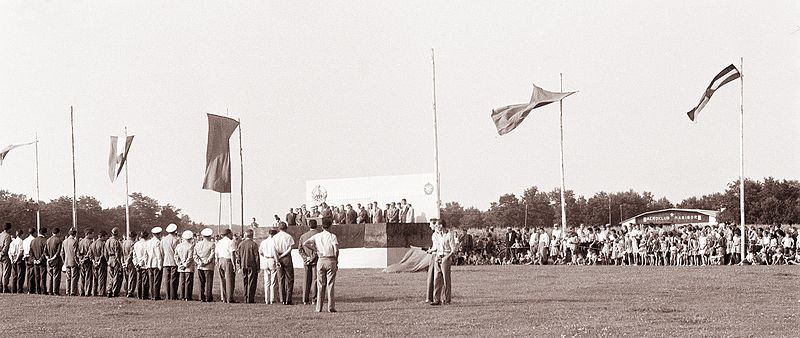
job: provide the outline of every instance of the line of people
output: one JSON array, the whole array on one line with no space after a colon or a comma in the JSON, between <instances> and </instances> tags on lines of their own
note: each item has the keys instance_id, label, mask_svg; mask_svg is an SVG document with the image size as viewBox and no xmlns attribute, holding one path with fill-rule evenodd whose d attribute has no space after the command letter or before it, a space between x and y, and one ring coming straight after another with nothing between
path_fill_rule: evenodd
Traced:
<instances>
[{"instance_id":1,"label":"line of people","mask_svg":"<svg viewBox=\"0 0 800 338\"><path fill-rule=\"evenodd\" d=\"M278 214L273 216L272 226L276 227L280 222L285 221L288 226L307 226L310 218L320 218L323 223L340 224L390 223L411 223L415 222L415 212L413 207L405 198L398 202L386 203L383 210L377 201L369 203L365 206L358 202L354 208L351 204L343 204L338 207L330 206L324 202L317 206L312 206L310 210L304 205L298 208L290 208L283 221Z\"/></svg>"},{"instance_id":2,"label":"line of people","mask_svg":"<svg viewBox=\"0 0 800 338\"><path fill-rule=\"evenodd\" d=\"M165 230L155 226L150 232L132 233L122 240L119 228L113 228L109 234L101 230L96 237L93 230L87 229L83 238L77 238L77 231L72 228L63 240L58 228L53 229L51 236L45 240L48 229L42 228L37 235L32 228L26 238L20 229L12 232L12 224L6 223L0 235L0 293L23 293L26 282L30 294L60 295L62 271L66 278L66 296L137 297L141 299L162 300L162 280L166 287L166 299L193 301L194 272L197 272L200 285L200 301L213 302L212 288L216 271L221 287L221 301L234 304L235 277L238 269L243 275L244 303L254 303L259 269L264 272L265 303L274 304L278 295L283 304L292 305L294 270L291 253L295 245L294 239L286 232L287 224L282 222L278 228L269 230L269 237L257 244L253 240L253 230L245 230L243 240L236 242L230 229L225 229L218 240L213 239L213 229L204 228L198 236L188 229L178 236L176 224L170 224ZM330 223L319 230L315 220L309 220L309 231L301 237L297 247L304 260L304 274L303 303L317 303L317 311L321 312L326 297L329 312L336 312L333 299L339 252L337 237L328 231Z\"/></svg>"}]
</instances>

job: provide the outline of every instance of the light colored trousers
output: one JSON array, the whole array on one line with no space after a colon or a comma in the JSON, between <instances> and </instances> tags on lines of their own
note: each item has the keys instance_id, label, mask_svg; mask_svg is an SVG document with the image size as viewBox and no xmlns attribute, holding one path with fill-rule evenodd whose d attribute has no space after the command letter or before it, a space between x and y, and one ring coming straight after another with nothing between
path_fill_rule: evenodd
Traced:
<instances>
[{"instance_id":1,"label":"light colored trousers","mask_svg":"<svg viewBox=\"0 0 800 338\"><path fill-rule=\"evenodd\" d=\"M318 281L317 290L317 297L316 312L322 312L322 306L327 296L328 306L327 304L328 311L335 311L334 291L336 274L338 269L338 261L334 258L320 257L317 263L317 283Z\"/></svg>"},{"instance_id":2,"label":"light colored trousers","mask_svg":"<svg viewBox=\"0 0 800 338\"><path fill-rule=\"evenodd\" d=\"M267 268L263 269L264 273L264 277L265 303L269 304L273 304L275 301L277 290L277 271L276 260L273 258L265 258L261 257L266 260Z\"/></svg>"},{"instance_id":3,"label":"light colored trousers","mask_svg":"<svg viewBox=\"0 0 800 338\"><path fill-rule=\"evenodd\" d=\"M445 304L450 303L451 297L451 286L450 265L451 267L450 259L443 259L435 255L433 260L434 268L434 288L433 297L434 302L441 302Z\"/></svg>"}]
</instances>

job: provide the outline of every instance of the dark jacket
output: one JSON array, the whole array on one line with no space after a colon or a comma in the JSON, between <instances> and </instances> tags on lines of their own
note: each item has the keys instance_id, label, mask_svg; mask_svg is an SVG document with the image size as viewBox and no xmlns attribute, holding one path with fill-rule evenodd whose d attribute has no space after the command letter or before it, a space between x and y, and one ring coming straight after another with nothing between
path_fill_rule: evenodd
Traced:
<instances>
[{"instance_id":1,"label":"dark jacket","mask_svg":"<svg viewBox=\"0 0 800 338\"><path fill-rule=\"evenodd\" d=\"M259 259L258 246L252 239L248 238L243 240L239 243L237 248L237 252L240 262L240 267L245 268L258 269L260 265Z\"/></svg>"},{"instance_id":2,"label":"dark jacket","mask_svg":"<svg viewBox=\"0 0 800 338\"><path fill-rule=\"evenodd\" d=\"M312 250L308 248L303 245L309 238L321 231L317 229L311 229L303 234L300 238L297 244L298 246L298 252L304 260L304 264L310 266L316 264L317 258L316 253ZM306 261L310 258L311 259L307 264Z\"/></svg>"}]
</instances>

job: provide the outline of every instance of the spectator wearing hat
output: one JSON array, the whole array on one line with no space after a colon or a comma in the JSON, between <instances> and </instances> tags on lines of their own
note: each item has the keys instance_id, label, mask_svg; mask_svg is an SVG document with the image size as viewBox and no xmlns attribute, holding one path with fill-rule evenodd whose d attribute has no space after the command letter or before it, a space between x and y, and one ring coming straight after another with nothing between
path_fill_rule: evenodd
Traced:
<instances>
[{"instance_id":1,"label":"spectator wearing hat","mask_svg":"<svg viewBox=\"0 0 800 338\"><path fill-rule=\"evenodd\" d=\"M122 245L119 239L119 228L115 227L111 229L111 235L105 243L104 252L108 268L108 275L110 282L107 291L107 295L109 298L114 297L118 297L121 289L123 278L122 262L123 256Z\"/></svg>"},{"instance_id":2,"label":"spectator wearing hat","mask_svg":"<svg viewBox=\"0 0 800 338\"><path fill-rule=\"evenodd\" d=\"M137 273L135 265L133 262L134 252L133 248L137 240L137 233L132 231L122 243L122 268L124 275L124 284L126 288L126 297L130 298L134 296L134 291L136 288Z\"/></svg>"},{"instance_id":3,"label":"spectator wearing hat","mask_svg":"<svg viewBox=\"0 0 800 338\"><path fill-rule=\"evenodd\" d=\"M12 272L10 282L11 293L21 293L23 292L25 276L25 263L23 259L23 242L22 238L23 234L22 230L15 230L15 235L10 244L9 249L9 258Z\"/></svg>"},{"instance_id":4,"label":"spectator wearing hat","mask_svg":"<svg viewBox=\"0 0 800 338\"><path fill-rule=\"evenodd\" d=\"M221 289L223 302L228 303L234 303L235 277L235 272L234 263L236 259L236 245L232 238L232 233L230 229L225 229L222 233L222 238L215 244L215 256L217 264L217 268L220 278Z\"/></svg>"},{"instance_id":5,"label":"spectator wearing hat","mask_svg":"<svg viewBox=\"0 0 800 338\"><path fill-rule=\"evenodd\" d=\"M182 238L181 243L176 246L174 255L174 259L177 265L177 269L179 277L180 300L192 301L193 286L195 263L193 256L194 249L192 241L194 236L193 232L189 230L185 230L180 238Z\"/></svg>"},{"instance_id":6,"label":"spectator wearing hat","mask_svg":"<svg viewBox=\"0 0 800 338\"><path fill-rule=\"evenodd\" d=\"M61 256L62 240L59 235L60 229L55 227L51 236L47 241L45 245L45 255L47 258L47 294L56 296L60 295L61 271L63 263Z\"/></svg>"},{"instance_id":7,"label":"spectator wearing hat","mask_svg":"<svg viewBox=\"0 0 800 338\"><path fill-rule=\"evenodd\" d=\"M47 270L45 250L46 248L46 243L45 236L47 232L47 228L41 226L38 237L32 240L31 245L30 257L33 267L33 276L34 280L33 284L29 284L29 289L34 290L29 292L44 294L46 293L46 282Z\"/></svg>"},{"instance_id":8,"label":"spectator wearing hat","mask_svg":"<svg viewBox=\"0 0 800 338\"><path fill-rule=\"evenodd\" d=\"M278 273L278 287L281 300L284 305L293 305L292 294L294 282L294 270L291 253L293 247L295 243L293 237L286 232L287 226L285 222L280 222L279 231L273 238L273 242L275 251L275 257L277 257Z\"/></svg>"},{"instance_id":9,"label":"spectator wearing hat","mask_svg":"<svg viewBox=\"0 0 800 338\"><path fill-rule=\"evenodd\" d=\"M147 240L149 236L149 232L145 231L141 231L138 241L133 245L133 262L136 269L137 279L137 295L138 299L149 299L150 284L149 271L147 267L148 261L148 244Z\"/></svg>"},{"instance_id":10,"label":"spectator wearing hat","mask_svg":"<svg viewBox=\"0 0 800 338\"><path fill-rule=\"evenodd\" d=\"M107 262L104 253L105 241L107 234L105 231L100 231L99 236L95 239L90 247L90 255L92 260L93 274L94 296L106 296L107 276Z\"/></svg>"},{"instance_id":11,"label":"spectator wearing hat","mask_svg":"<svg viewBox=\"0 0 800 338\"><path fill-rule=\"evenodd\" d=\"M267 238L261 242L259 246L260 266L264 273L264 284L265 304L273 304L275 301L275 294L277 290L277 264L276 260L273 240L273 236L277 234L277 230L273 228L269 230Z\"/></svg>"},{"instance_id":12,"label":"spectator wearing hat","mask_svg":"<svg viewBox=\"0 0 800 338\"><path fill-rule=\"evenodd\" d=\"M200 297L202 302L213 302L212 287L213 289L213 279L215 267L215 244L211 239L213 234L213 230L209 228L205 228L201 232L203 239L194 245L193 256L197 267L200 284Z\"/></svg>"},{"instance_id":13,"label":"spectator wearing hat","mask_svg":"<svg viewBox=\"0 0 800 338\"><path fill-rule=\"evenodd\" d=\"M160 294L163 272L164 253L161 244L162 231L164 230L160 227L155 227L151 230L152 236L147 243L147 266L151 289L151 299L156 300L161 300L161 292Z\"/></svg>"},{"instance_id":14,"label":"spectator wearing hat","mask_svg":"<svg viewBox=\"0 0 800 338\"><path fill-rule=\"evenodd\" d=\"M320 232L317 228L316 220L309 220L309 230L300 237L298 245L298 254L302 257L304 265L303 284L302 294L303 304L308 304L313 303L317 292L316 284L317 284L314 274L316 269L317 260L317 256L314 251L303 246L303 243L314 235Z\"/></svg>"},{"instance_id":15,"label":"spectator wearing hat","mask_svg":"<svg viewBox=\"0 0 800 338\"><path fill-rule=\"evenodd\" d=\"M237 255L239 259L239 266L243 275L243 283L245 295L244 303L255 303L254 299L257 283L259 266L259 258L258 245L252 240L254 233L252 229L247 229L244 233L244 239L237 245Z\"/></svg>"},{"instance_id":16,"label":"spectator wearing hat","mask_svg":"<svg viewBox=\"0 0 800 338\"><path fill-rule=\"evenodd\" d=\"M177 224L169 224L166 229L167 235L161 239L161 243L163 254L163 271L167 292L166 298L169 300L178 300L178 286L179 278L177 268L177 263L174 258L175 256L175 249L180 241L177 235Z\"/></svg>"},{"instance_id":17,"label":"spectator wearing hat","mask_svg":"<svg viewBox=\"0 0 800 338\"><path fill-rule=\"evenodd\" d=\"M79 288L81 296L91 296L94 289L94 274L90 250L93 240L94 235L92 229L86 229L84 232L84 236L78 243L78 248L77 255L80 268Z\"/></svg>"},{"instance_id":18,"label":"spectator wearing hat","mask_svg":"<svg viewBox=\"0 0 800 338\"><path fill-rule=\"evenodd\" d=\"M336 276L338 269L338 258L339 254L338 243L336 235L329 232L330 224L323 224L323 231L312 236L302 244L315 252L319 259L317 266L317 272L318 294L316 308L317 313L322 311L322 306L327 296L327 310L332 313L336 312L334 297L334 291Z\"/></svg>"},{"instance_id":19,"label":"spectator wearing hat","mask_svg":"<svg viewBox=\"0 0 800 338\"><path fill-rule=\"evenodd\" d=\"M12 224L7 222L4 226L4 230L0 234L0 292L5 293L10 293L9 282L11 275L11 271L12 269L9 254L10 245L13 237L11 233Z\"/></svg>"},{"instance_id":20,"label":"spectator wearing hat","mask_svg":"<svg viewBox=\"0 0 800 338\"><path fill-rule=\"evenodd\" d=\"M74 228L70 229L68 237L63 240L62 247L62 256L63 256L66 273L66 294L69 296L78 296L79 267L80 265L78 259L78 243L76 236L77 231Z\"/></svg>"}]
</instances>

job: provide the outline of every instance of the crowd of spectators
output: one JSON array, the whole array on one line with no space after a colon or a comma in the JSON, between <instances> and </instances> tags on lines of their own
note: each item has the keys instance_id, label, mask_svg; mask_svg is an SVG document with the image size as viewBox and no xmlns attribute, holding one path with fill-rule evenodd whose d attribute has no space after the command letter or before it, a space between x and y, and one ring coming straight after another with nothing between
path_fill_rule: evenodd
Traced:
<instances>
[{"instance_id":1,"label":"crowd of spectators","mask_svg":"<svg viewBox=\"0 0 800 338\"><path fill-rule=\"evenodd\" d=\"M477 229L462 230L458 236L460 251L457 264L542 264L593 265L624 265L691 266L747 264L763 265L800 264L800 251L798 247L798 227L791 225L787 226L775 225L762 227L750 226L745 227L745 260L741 260L742 238L739 226L726 224L699 226L691 225L674 226L668 225L581 226L567 229L564 235L559 224L555 224L552 229L537 228Z\"/></svg>"},{"instance_id":2,"label":"crowd of spectators","mask_svg":"<svg viewBox=\"0 0 800 338\"><path fill-rule=\"evenodd\" d=\"M323 224L355 224L378 223L413 223L415 219L414 208L405 198L397 202L386 203L384 208L376 201L363 205L360 203L356 203L355 207L351 204L343 204L339 206L330 206L324 202L317 206L307 208L305 204L298 208L290 208L288 212L283 219L276 213L271 226L275 227L282 221L286 222L288 226L303 226L307 224L307 220L313 218L320 218Z\"/></svg>"}]
</instances>

